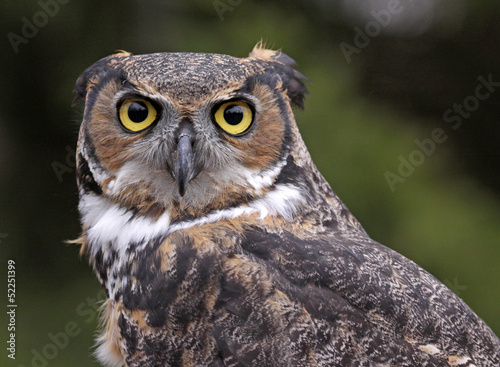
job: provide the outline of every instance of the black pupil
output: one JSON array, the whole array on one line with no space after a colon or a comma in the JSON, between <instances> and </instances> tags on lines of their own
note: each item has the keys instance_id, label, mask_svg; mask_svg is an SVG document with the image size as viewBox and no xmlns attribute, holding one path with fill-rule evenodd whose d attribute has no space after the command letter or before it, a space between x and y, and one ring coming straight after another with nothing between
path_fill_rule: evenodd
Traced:
<instances>
[{"instance_id":1,"label":"black pupil","mask_svg":"<svg viewBox=\"0 0 500 367\"><path fill-rule=\"evenodd\" d=\"M128 111L128 116L130 120L136 123L140 123L144 121L145 121L148 116L148 109L145 103L143 102L134 102L129 106Z\"/></svg>"},{"instance_id":2,"label":"black pupil","mask_svg":"<svg viewBox=\"0 0 500 367\"><path fill-rule=\"evenodd\" d=\"M231 125L238 125L243 119L243 115L244 115L242 106L237 105L234 105L227 107L224 112L224 118L227 123Z\"/></svg>"}]
</instances>

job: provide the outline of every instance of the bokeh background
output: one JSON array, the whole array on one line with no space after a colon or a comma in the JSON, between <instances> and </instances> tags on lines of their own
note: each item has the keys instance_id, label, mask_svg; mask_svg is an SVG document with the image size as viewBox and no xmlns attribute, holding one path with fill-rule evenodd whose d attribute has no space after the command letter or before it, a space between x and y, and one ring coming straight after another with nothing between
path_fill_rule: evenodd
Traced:
<instances>
[{"instance_id":1,"label":"bokeh background","mask_svg":"<svg viewBox=\"0 0 500 367\"><path fill-rule=\"evenodd\" d=\"M465 301L500 335L500 206L499 141L500 85L480 87L481 99L475 97L480 78L500 83L500 3L491 1L385 0L319 0L123 1L91 1L59 0L23 1L5 0L0 3L1 34L0 113L0 195L1 303L7 305L7 259L15 259L17 288L16 361L10 360L4 347L0 353L0 366L98 366L91 354L94 334L98 323L96 308L101 296L99 285L85 259L80 259L77 246L63 242L79 235L76 186L74 176L74 155L81 108L71 108L73 84L81 72L93 62L121 48L137 54L165 51L215 52L245 57L259 39L296 59L300 69L311 81L305 111L296 111L300 129L318 167L373 238L405 255L432 273ZM424 154L415 141L427 141L438 128L447 136ZM2 340L8 340L7 321L3 310L0 327ZM401 175L398 170L402 160L415 162ZM400 177L391 176L392 190L387 180L388 172Z\"/></svg>"}]
</instances>

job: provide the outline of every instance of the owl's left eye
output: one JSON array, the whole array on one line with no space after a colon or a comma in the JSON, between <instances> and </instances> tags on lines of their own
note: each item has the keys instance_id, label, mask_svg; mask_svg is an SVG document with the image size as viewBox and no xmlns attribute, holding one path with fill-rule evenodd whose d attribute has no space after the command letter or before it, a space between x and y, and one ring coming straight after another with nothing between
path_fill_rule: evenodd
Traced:
<instances>
[{"instance_id":1,"label":"owl's left eye","mask_svg":"<svg viewBox=\"0 0 500 367\"><path fill-rule=\"evenodd\" d=\"M155 107L148 101L144 99L133 98L129 98L122 103L119 109L119 119L124 128L133 132L138 132L143 130L150 126L156 120L158 113Z\"/></svg>"},{"instance_id":2,"label":"owl's left eye","mask_svg":"<svg viewBox=\"0 0 500 367\"><path fill-rule=\"evenodd\" d=\"M219 106L214 115L214 118L217 124L226 132L232 135L240 135L248 131L253 121L253 113L251 107L246 102L240 101L233 101L231 102L226 102Z\"/></svg>"}]
</instances>

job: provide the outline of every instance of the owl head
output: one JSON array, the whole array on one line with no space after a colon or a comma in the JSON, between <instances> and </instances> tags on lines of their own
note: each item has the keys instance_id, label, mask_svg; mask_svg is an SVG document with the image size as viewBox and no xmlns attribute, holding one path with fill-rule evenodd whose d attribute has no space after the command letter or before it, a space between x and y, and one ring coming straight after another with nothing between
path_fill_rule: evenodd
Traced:
<instances>
[{"instance_id":1,"label":"owl head","mask_svg":"<svg viewBox=\"0 0 500 367\"><path fill-rule=\"evenodd\" d=\"M78 142L77 173L80 194L103 196L136 214L158 216L169 210L172 219L189 216L196 217L212 211L258 200L276 188L278 180L292 179L282 173L285 166L308 158L294 120L292 105L303 107L304 94L308 93L304 85L305 77L295 69L295 62L285 54L257 45L247 58L238 58L225 55L197 53L162 53L139 55L121 52L102 59L86 69L78 79L75 87L77 99L85 99L85 108Z\"/></svg>"}]
</instances>

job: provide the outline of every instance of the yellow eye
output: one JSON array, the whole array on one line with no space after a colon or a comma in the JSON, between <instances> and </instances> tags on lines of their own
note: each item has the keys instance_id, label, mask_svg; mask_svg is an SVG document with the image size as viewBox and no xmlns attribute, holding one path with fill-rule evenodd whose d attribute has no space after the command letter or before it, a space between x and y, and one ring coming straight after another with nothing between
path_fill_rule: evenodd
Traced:
<instances>
[{"instance_id":1,"label":"yellow eye","mask_svg":"<svg viewBox=\"0 0 500 367\"><path fill-rule=\"evenodd\" d=\"M148 127L156 120L158 113L154 106L148 101L143 99L129 98L122 103L119 110L119 118L122 125L128 130L134 132L138 132Z\"/></svg>"},{"instance_id":2,"label":"yellow eye","mask_svg":"<svg viewBox=\"0 0 500 367\"><path fill-rule=\"evenodd\" d=\"M214 116L217 123L223 130L232 135L239 135L247 131L251 126L253 119L253 114L251 108L247 103L239 101L223 103L216 111Z\"/></svg>"}]
</instances>

